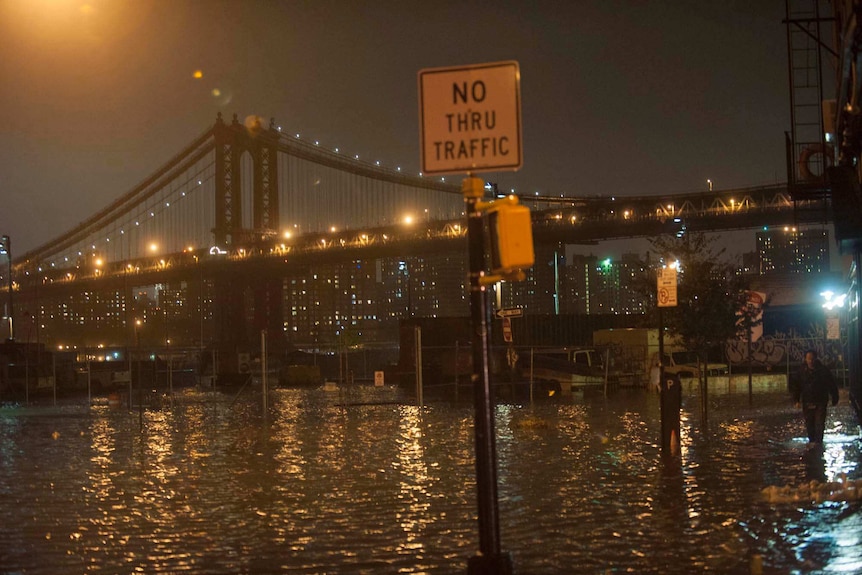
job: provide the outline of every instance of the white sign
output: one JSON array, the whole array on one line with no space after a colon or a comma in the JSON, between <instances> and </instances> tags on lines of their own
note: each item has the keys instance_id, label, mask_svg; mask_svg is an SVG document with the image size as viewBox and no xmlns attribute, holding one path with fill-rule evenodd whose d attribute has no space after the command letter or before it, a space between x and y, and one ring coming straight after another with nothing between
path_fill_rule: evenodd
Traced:
<instances>
[{"instance_id":1,"label":"white sign","mask_svg":"<svg viewBox=\"0 0 862 575\"><path fill-rule=\"evenodd\" d=\"M520 87L519 65L515 60L451 68L435 68L420 70L418 78L419 88L420 139L422 173L429 174L464 173L519 169L522 164Z\"/></svg>"},{"instance_id":2,"label":"white sign","mask_svg":"<svg viewBox=\"0 0 862 575\"><path fill-rule=\"evenodd\" d=\"M826 336L827 340L840 340L840 322L838 317L832 316L828 316L826 319Z\"/></svg>"},{"instance_id":3,"label":"white sign","mask_svg":"<svg viewBox=\"0 0 862 575\"><path fill-rule=\"evenodd\" d=\"M504 342L509 343L513 341L512 335L511 322L510 318L504 316L503 320L502 329Z\"/></svg>"},{"instance_id":4,"label":"white sign","mask_svg":"<svg viewBox=\"0 0 862 575\"><path fill-rule=\"evenodd\" d=\"M496 316L499 318L503 318L522 317L524 311L520 308L502 308L496 311Z\"/></svg>"},{"instance_id":5,"label":"white sign","mask_svg":"<svg viewBox=\"0 0 862 575\"><path fill-rule=\"evenodd\" d=\"M658 307L673 307L677 306L677 272L676 268L665 267L658 270L657 279L657 303Z\"/></svg>"},{"instance_id":6,"label":"white sign","mask_svg":"<svg viewBox=\"0 0 862 575\"><path fill-rule=\"evenodd\" d=\"M380 387L384 386L384 371L375 371L374 374L374 383L375 387Z\"/></svg>"}]
</instances>

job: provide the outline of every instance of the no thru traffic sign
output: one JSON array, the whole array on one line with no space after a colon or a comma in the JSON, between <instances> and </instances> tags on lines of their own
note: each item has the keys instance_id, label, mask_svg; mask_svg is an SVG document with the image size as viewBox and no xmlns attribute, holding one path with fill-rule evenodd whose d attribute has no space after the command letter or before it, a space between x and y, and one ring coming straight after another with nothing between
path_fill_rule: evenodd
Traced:
<instances>
[{"instance_id":1,"label":"no thru traffic sign","mask_svg":"<svg viewBox=\"0 0 862 575\"><path fill-rule=\"evenodd\" d=\"M520 76L518 62L508 61L460 67L423 69L419 73L419 98L421 161L423 173L432 174L459 173L519 169L522 163L520 97Z\"/></svg>"}]
</instances>

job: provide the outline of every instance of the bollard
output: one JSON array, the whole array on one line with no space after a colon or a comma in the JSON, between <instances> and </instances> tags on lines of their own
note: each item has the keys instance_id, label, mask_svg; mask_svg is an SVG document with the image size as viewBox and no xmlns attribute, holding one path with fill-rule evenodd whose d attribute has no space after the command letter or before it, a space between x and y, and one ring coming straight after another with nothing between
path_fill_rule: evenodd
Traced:
<instances>
[{"instance_id":1,"label":"bollard","mask_svg":"<svg viewBox=\"0 0 862 575\"><path fill-rule=\"evenodd\" d=\"M763 565L762 556L758 554L754 554L751 559L750 571L751 575L763 575Z\"/></svg>"}]
</instances>

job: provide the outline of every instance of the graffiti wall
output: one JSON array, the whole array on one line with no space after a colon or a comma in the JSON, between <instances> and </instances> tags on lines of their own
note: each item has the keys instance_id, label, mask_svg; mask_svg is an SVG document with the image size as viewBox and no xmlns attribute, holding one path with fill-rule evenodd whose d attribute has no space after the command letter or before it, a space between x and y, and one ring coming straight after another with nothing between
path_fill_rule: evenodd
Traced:
<instances>
[{"instance_id":1,"label":"graffiti wall","mask_svg":"<svg viewBox=\"0 0 862 575\"><path fill-rule=\"evenodd\" d=\"M751 361L753 366L778 370L798 367L803 361L805 352L810 349L815 350L823 363L828 366L835 367L843 365L843 342L839 340L827 340L825 327L814 324L803 334L791 330L787 333L778 332L764 336L756 342L751 342ZM741 340L733 340L726 343L725 353L729 363L733 366L748 366L748 342Z\"/></svg>"}]
</instances>

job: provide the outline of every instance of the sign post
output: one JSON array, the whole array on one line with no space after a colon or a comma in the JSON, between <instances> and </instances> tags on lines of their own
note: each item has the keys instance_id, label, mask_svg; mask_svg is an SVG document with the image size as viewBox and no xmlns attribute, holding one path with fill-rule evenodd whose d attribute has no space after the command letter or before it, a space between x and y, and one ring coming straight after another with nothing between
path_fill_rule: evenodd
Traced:
<instances>
[{"instance_id":1,"label":"sign post","mask_svg":"<svg viewBox=\"0 0 862 575\"><path fill-rule=\"evenodd\" d=\"M658 338L659 350L659 360L661 420L661 443L662 453L674 455L674 433L676 433L676 444L678 447L680 424L679 411L680 401L675 401L677 394L681 392L679 378L675 376L668 378L665 374L664 332L663 307L677 307L677 267L664 267L657 270L657 301L659 324Z\"/></svg>"},{"instance_id":2,"label":"sign post","mask_svg":"<svg viewBox=\"0 0 862 575\"><path fill-rule=\"evenodd\" d=\"M484 181L471 175L481 171L516 170L522 166L520 97L520 76L517 62L512 61L450 68L423 69L418 74L421 157L423 174L467 173L461 186L466 208L468 240L474 398L474 423L479 539L479 553L468 560L468 575L507 575L513 573L512 556L501 551L499 531L494 415L494 402L490 384L490 337L491 311L488 290L499 279L524 279L522 268L533 264L532 236L528 209L518 205L515 196L499 202L484 202ZM485 271L486 251L486 219L490 221L493 270L490 275Z\"/></svg>"}]
</instances>

